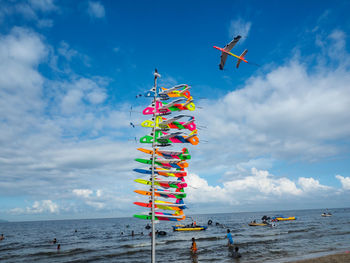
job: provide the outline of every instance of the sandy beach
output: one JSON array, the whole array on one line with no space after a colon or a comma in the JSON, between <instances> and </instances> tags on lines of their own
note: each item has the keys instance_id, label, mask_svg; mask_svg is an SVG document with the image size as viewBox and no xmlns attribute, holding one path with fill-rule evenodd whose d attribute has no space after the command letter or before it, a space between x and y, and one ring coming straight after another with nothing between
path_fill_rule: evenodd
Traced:
<instances>
[{"instance_id":1,"label":"sandy beach","mask_svg":"<svg viewBox=\"0 0 350 263\"><path fill-rule=\"evenodd\" d=\"M349 253L344 253L329 255L321 257L303 260L295 261L286 261L289 263L346 263L350 262L350 253L348 252Z\"/></svg>"}]
</instances>

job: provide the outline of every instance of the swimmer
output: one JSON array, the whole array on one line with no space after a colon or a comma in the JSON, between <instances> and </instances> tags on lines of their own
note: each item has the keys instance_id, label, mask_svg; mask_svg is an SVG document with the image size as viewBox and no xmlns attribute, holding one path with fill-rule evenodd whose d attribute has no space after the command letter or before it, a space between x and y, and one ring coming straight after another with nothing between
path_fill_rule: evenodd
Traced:
<instances>
[{"instance_id":1,"label":"swimmer","mask_svg":"<svg viewBox=\"0 0 350 263\"><path fill-rule=\"evenodd\" d=\"M0 238L0 242L2 240L4 240L4 236L5 235L1 234Z\"/></svg>"},{"instance_id":2,"label":"swimmer","mask_svg":"<svg viewBox=\"0 0 350 263\"><path fill-rule=\"evenodd\" d=\"M53 244L56 244L57 243L57 239L55 237L52 241Z\"/></svg>"},{"instance_id":3,"label":"swimmer","mask_svg":"<svg viewBox=\"0 0 350 263\"><path fill-rule=\"evenodd\" d=\"M192 238L192 240L191 253L195 254L197 251L197 246L195 240L195 238Z\"/></svg>"}]
</instances>

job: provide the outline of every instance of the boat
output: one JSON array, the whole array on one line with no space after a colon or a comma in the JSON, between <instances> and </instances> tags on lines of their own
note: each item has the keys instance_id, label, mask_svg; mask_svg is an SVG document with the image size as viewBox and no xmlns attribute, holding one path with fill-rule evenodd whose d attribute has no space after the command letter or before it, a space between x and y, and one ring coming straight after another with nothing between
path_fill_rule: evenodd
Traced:
<instances>
[{"instance_id":1,"label":"boat","mask_svg":"<svg viewBox=\"0 0 350 263\"><path fill-rule=\"evenodd\" d=\"M330 213L324 213L320 215L323 217L330 217L333 215Z\"/></svg>"},{"instance_id":2,"label":"boat","mask_svg":"<svg viewBox=\"0 0 350 263\"><path fill-rule=\"evenodd\" d=\"M251 222L247 225L252 226L268 226L268 224L266 223L261 223Z\"/></svg>"},{"instance_id":3,"label":"boat","mask_svg":"<svg viewBox=\"0 0 350 263\"><path fill-rule=\"evenodd\" d=\"M274 218L273 216L272 221L287 221L296 220L297 218L295 216L291 217L277 216L275 217Z\"/></svg>"},{"instance_id":4,"label":"boat","mask_svg":"<svg viewBox=\"0 0 350 263\"><path fill-rule=\"evenodd\" d=\"M202 226L198 225L194 226L190 225L174 225L176 226L171 226L173 227L173 231L199 231L206 230L207 228L207 226Z\"/></svg>"}]
</instances>

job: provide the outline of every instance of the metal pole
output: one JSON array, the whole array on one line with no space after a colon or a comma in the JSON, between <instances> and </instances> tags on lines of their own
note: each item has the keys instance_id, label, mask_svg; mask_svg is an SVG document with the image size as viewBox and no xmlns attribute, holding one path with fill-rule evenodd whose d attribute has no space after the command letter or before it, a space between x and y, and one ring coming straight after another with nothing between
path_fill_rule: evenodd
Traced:
<instances>
[{"instance_id":1,"label":"metal pole","mask_svg":"<svg viewBox=\"0 0 350 263\"><path fill-rule=\"evenodd\" d=\"M157 116L156 112L157 96L157 78L161 76L158 74L157 69L155 69L154 78L154 93L155 91L153 103L154 101L154 111L153 116L154 118L153 135L152 150L153 148L152 159L152 169L151 167L152 173L151 179L152 185L151 184L152 192L152 196L151 200L152 204L151 210L152 216L152 249L151 262L154 263L156 262L155 255L155 249L156 245L155 238L155 199L154 170L155 159L156 141L156 128Z\"/></svg>"}]
</instances>

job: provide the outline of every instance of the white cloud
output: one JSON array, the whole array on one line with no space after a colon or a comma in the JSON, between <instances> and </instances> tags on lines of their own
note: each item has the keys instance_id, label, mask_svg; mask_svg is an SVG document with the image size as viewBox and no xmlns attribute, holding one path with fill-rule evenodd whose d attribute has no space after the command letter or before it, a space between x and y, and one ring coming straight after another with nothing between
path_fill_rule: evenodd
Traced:
<instances>
[{"instance_id":1,"label":"white cloud","mask_svg":"<svg viewBox=\"0 0 350 263\"><path fill-rule=\"evenodd\" d=\"M333 44L332 49L329 50L332 51L333 51L332 55L337 55L339 51L343 51L346 45L346 41L345 40L346 36L344 32L340 30L334 30L329 36L330 39L334 41Z\"/></svg>"},{"instance_id":2,"label":"white cloud","mask_svg":"<svg viewBox=\"0 0 350 263\"><path fill-rule=\"evenodd\" d=\"M130 132L129 127L129 105L113 105L113 108L99 105L107 99L106 86L109 82L101 77L83 78L76 74L69 75L67 81L51 81L44 78L38 71L38 66L48 61L50 47L45 42L42 36L30 30L15 27L9 34L0 36L0 69L4 72L0 76L0 169L2 173L0 188L0 193L12 195L22 188L22 194L39 200L51 197L52 202L68 200L74 195L84 193L79 191L74 194L73 189L92 189L97 186L96 196L91 194L88 201L99 202L93 198L102 199L102 203L114 202L116 180L127 181L122 175L132 167L133 163L131 156L136 152L127 140ZM25 213L41 211L41 207L50 207L49 202L38 202L32 207L12 210ZM110 204L106 207L118 207L124 202L114 205ZM91 203L95 207L101 209L102 205ZM53 204L51 211L56 209Z\"/></svg>"},{"instance_id":3,"label":"white cloud","mask_svg":"<svg viewBox=\"0 0 350 263\"><path fill-rule=\"evenodd\" d=\"M106 204L101 202L95 201L87 201L86 204L88 204L88 205L93 207L97 209L103 209L106 205Z\"/></svg>"},{"instance_id":4,"label":"white cloud","mask_svg":"<svg viewBox=\"0 0 350 263\"><path fill-rule=\"evenodd\" d=\"M78 112L83 105L82 100L84 93L83 95L83 91L76 89L74 90L69 90L67 94L63 97L61 105L62 111L62 112L66 114L70 114L74 112Z\"/></svg>"},{"instance_id":5,"label":"white cloud","mask_svg":"<svg viewBox=\"0 0 350 263\"><path fill-rule=\"evenodd\" d=\"M107 97L106 93L103 91L99 90L95 90L87 94L87 98L90 103L95 104L99 104L103 102L104 102Z\"/></svg>"},{"instance_id":6,"label":"white cloud","mask_svg":"<svg viewBox=\"0 0 350 263\"><path fill-rule=\"evenodd\" d=\"M64 41L61 41L60 43L60 47L57 49L59 54L66 58L70 62L73 57L78 55L78 52L75 50L71 48L70 48L68 43Z\"/></svg>"},{"instance_id":7,"label":"white cloud","mask_svg":"<svg viewBox=\"0 0 350 263\"><path fill-rule=\"evenodd\" d=\"M47 212L54 213L58 213L59 211L58 205L53 202L54 201L48 200L42 200L41 202L37 201L36 200L31 208L27 208L27 212L32 213L40 213Z\"/></svg>"},{"instance_id":8,"label":"white cloud","mask_svg":"<svg viewBox=\"0 0 350 263\"><path fill-rule=\"evenodd\" d=\"M77 63L80 63L87 67L90 67L90 57L80 52L75 49L71 48L69 44L65 41L61 41L57 49L57 55L52 56L51 61L51 66L54 70L58 70L63 72L67 74L72 74L72 70L70 64L73 61Z\"/></svg>"},{"instance_id":9,"label":"white cloud","mask_svg":"<svg viewBox=\"0 0 350 263\"><path fill-rule=\"evenodd\" d=\"M313 178L309 178L301 177L298 180L298 182L302 189L307 192L315 191L320 190L330 190L331 188L331 187L323 185L321 185L319 181Z\"/></svg>"},{"instance_id":10,"label":"white cloud","mask_svg":"<svg viewBox=\"0 0 350 263\"><path fill-rule=\"evenodd\" d=\"M87 198L94 193L93 192L93 191L89 189L75 189L74 188L73 193L79 197L82 197Z\"/></svg>"},{"instance_id":11,"label":"white cloud","mask_svg":"<svg viewBox=\"0 0 350 263\"><path fill-rule=\"evenodd\" d=\"M35 201L33 205L30 207L26 207L26 209L20 208L14 208L10 210L10 213L15 214L33 214L52 213L59 213L59 207L57 204L50 200L43 200L41 201Z\"/></svg>"},{"instance_id":12,"label":"white cloud","mask_svg":"<svg viewBox=\"0 0 350 263\"><path fill-rule=\"evenodd\" d=\"M225 200L226 196L226 190L219 186L210 186L207 181L203 178L202 178L195 174L190 174L186 179L187 184L191 187L186 189L187 194L186 201L191 202L199 202L203 203L208 202L216 202ZM229 202L234 202L233 198L229 198Z\"/></svg>"},{"instance_id":13,"label":"white cloud","mask_svg":"<svg viewBox=\"0 0 350 263\"><path fill-rule=\"evenodd\" d=\"M53 0L30 0L28 1L1 1L0 17L0 21L17 14L21 15L25 20L30 21L36 21L38 27L51 27L54 21L45 19L41 19L42 14L46 14L50 12L57 11L60 9L55 5Z\"/></svg>"},{"instance_id":14,"label":"white cloud","mask_svg":"<svg viewBox=\"0 0 350 263\"><path fill-rule=\"evenodd\" d=\"M22 208L13 208L9 210L9 213L12 214L23 214L25 210Z\"/></svg>"},{"instance_id":15,"label":"white cloud","mask_svg":"<svg viewBox=\"0 0 350 263\"><path fill-rule=\"evenodd\" d=\"M112 191L109 189L104 185L103 184L104 190L100 189L94 191L90 189L75 189L73 190L73 194L81 198L83 202L84 203L80 204L76 205L81 207L88 206L90 210L92 208L91 207L97 210L112 210L116 208L116 207L120 208L120 206L124 206L127 203L131 203L131 200L128 198L120 198L116 192L116 190ZM112 189L116 187L112 186ZM102 192L104 192L103 196Z\"/></svg>"},{"instance_id":16,"label":"white cloud","mask_svg":"<svg viewBox=\"0 0 350 263\"><path fill-rule=\"evenodd\" d=\"M236 36L240 34L243 38L239 41L242 42L248 37L248 36L251 26L252 23L248 21L243 20L242 18L237 18L239 19L233 20L230 22L229 31L229 38L232 39Z\"/></svg>"},{"instance_id":17,"label":"white cloud","mask_svg":"<svg viewBox=\"0 0 350 263\"><path fill-rule=\"evenodd\" d=\"M67 83L63 84L63 88L67 94L62 94L61 109L64 114L71 114L84 112L88 106L85 104L88 102L92 104L99 104L104 102L107 97L106 92L103 85L102 87L98 82L91 79L84 78L80 78L71 83Z\"/></svg>"},{"instance_id":18,"label":"white cloud","mask_svg":"<svg viewBox=\"0 0 350 263\"><path fill-rule=\"evenodd\" d=\"M187 179L187 182L190 187L187 190L188 194L187 199L191 204L202 203L216 203L217 207L223 207L225 204L230 205L242 206L254 203L256 204L270 202L275 202L276 198L282 203L285 201L291 200L294 198L308 198L321 195L332 192L332 187L321 185L317 179L311 177L309 178L300 177L296 183L286 177L277 177L264 170L259 170L255 168L252 168L250 174L245 176L241 176L239 175L225 181L222 186L211 186L206 179L202 178L195 174L190 174Z\"/></svg>"},{"instance_id":19,"label":"white cloud","mask_svg":"<svg viewBox=\"0 0 350 263\"><path fill-rule=\"evenodd\" d=\"M35 66L46 56L48 51L45 45L38 34L30 30L17 27L14 27L9 35L0 37L1 44L0 49L0 54L3 58L8 60L7 63L17 62L21 64L25 64L27 66Z\"/></svg>"},{"instance_id":20,"label":"white cloud","mask_svg":"<svg viewBox=\"0 0 350 263\"><path fill-rule=\"evenodd\" d=\"M8 9L10 13L18 13L22 15L25 18L29 20L36 20L38 19L37 15L35 11L30 5L24 3L20 3L14 6L10 7L10 9Z\"/></svg>"},{"instance_id":21,"label":"white cloud","mask_svg":"<svg viewBox=\"0 0 350 263\"><path fill-rule=\"evenodd\" d=\"M87 11L90 16L94 18L101 18L105 17L105 9L103 5L99 2L89 1L88 4L88 9Z\"/></svg>"},{"instance_id":22,"label":"white cloud","mask_svg":"<svg viewBox=\"0 0 350 263\"><path fill-rule=\"evenodd\" d=\"M6 126L16 125L19 132L24 125L33 121L44 105L41 99L42 93L42 87L44 80L40 73L38 73L37 68L38 64L44 60L48 52L46 47L39 35L29 30L18 28L14 28L9 35L4 36L0 36L0 69L2 73L0 76L0 118L7 121L1 124L4 138L11 139L16 133L7 134Z\"/></svg>"},{"instance_id":23,"label":"white cloud","mask_svg":"<svg viewBox=\"0 0 350 263\"><path fill-rule=\"evenodd\" d=\"M43 12L48 12L52 11L57 10L57 9L56 5L55 5L53 0L29 0L30 5L35 9L39 10Z\"/></svg>"},{"instance_id":24,"label":"white cloud","mask_svg":"<svg viewBox=\"0 0 350 263\"><path fill-rule=\"evenodd\" d=\"M49 28L53 26L53 20L49 19L40 19L39 21L38 19L37 26L40 28Z\"/></svg>"},{"instance_id":25,"label":"white cloud","mask_svg":"<svg viewBox=\"0 0 350 263\"><path fill-rule=\"evenodd\" d=\"M253 191L257 191L264 194L278 195L279 196L286 194L298 195L302 193L299 188L298 190L295 183L290 180L286 178L280 178L276 179L271 176L268 171L258 170L252 167L251 176L247 176L241 179L234 180L224 183L224 186L233 189L240 191L247 191L251 190Z\"/></svg>"},{"instance_id":26,"label":"white cloud","mask_svg":"<svg viewBox=\"0 0 350 263\"><path fill-rule=\"evenodd\" d=\"M336 175L336 178L341 182L342 186L343 189L346 190L350 190L350 177L344 177L340 175Z\"/></svg>"}]
</instances>

